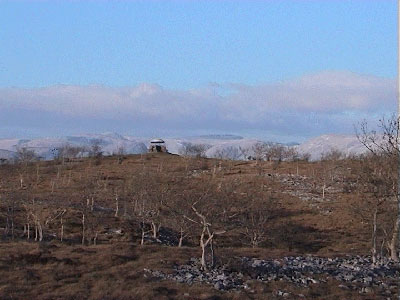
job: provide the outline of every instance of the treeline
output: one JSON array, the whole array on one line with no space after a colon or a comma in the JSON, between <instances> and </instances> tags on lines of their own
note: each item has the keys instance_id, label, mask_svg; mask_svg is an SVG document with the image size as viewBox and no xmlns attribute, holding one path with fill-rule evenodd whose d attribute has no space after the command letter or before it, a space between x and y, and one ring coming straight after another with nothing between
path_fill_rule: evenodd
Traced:
<instances>
[{"instance_id":1,"label":"treeline","mask_svg":"<svg viewBox=\"0 0 400 300\"><path fill-rule=\"evenodd\" d=\"M97 139L92 139L89 146L78 146L67 143L59 147L54 148L50 150L52 159L64 162L72 159L88 157L99 157L103 155L103 153L101 145L101 141ZM35 150L35 147L16 146L15 154L11 157L7 159L4 158L0 160L0 164L18 164L20 163L25 164L32 163L38 161L46 159L40 156ZM120 147L113 155L120 155L125 153L124 148Z\"/></svg>"},{"instance_id":2,"label":"treeline","mask_svg":"<svg viewBox=\"0 0 400 300\"><path fill-rule=\"evenodd\" d=\"M227 160L245 160L268 161L293 161L300 160L309 161L311 156L310 153L300 154L295 147L271 142L258 142L249 148L238 146L225 146L216 149L208 155L205 153L213 146L206 144L201 144L185 143L179 152L180 155L194 157L209 157Z\"/></svg>"}]
</instances>

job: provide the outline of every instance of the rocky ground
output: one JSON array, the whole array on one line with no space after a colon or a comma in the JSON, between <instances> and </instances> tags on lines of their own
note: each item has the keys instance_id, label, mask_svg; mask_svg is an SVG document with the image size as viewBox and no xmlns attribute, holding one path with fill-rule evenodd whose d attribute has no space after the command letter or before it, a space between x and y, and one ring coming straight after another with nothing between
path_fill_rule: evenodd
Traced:
<instances>
[{"instance_id":1,"label":"rocky ground","mask_svg":"<svg viewBox=\"0 0 400 300\"><path fill-rule=\"evenodd\" d=\"M328 203L335 200L338 197L339 193L343 191L343 183L336 180L330 180L328 185L323 182L318 182L307 176L302 175L282 174L276 174L272 176L283 186L282 193L288 194L306 202L310 207L319 211L323 215L327 215L331 214L331 210L320 206L321 203Z\"/></svg>"},{"instance_id":2,"label":"rocky ground","mask_svg":"<svg viewBox=\"0 0 400 300\"><path fill-rule=\"evenodd\" d=\"M374 293L391 299L397 292L400 275L400 265L384 258L374 265L370 256L351 256L331 258L325 258L313 256L298 256L264 260L245 257L237 258L236 267L226 266L216 268L206 271L202 270L197 259L192 258L188 264L176 266L174 272L169 274L160 271L145 269L145 275L167 280L173 280L184 284L205 283L211 285L218 290L228 290L249 289L249 280L256 280L265 282L278 281L284 281L297 286L306 287L333 279L337 280L339 287L346 290L355 290L362 294ZM277 291L277 296L289 297L290 293L283 291Z\"/></svg>"}]
</instances>

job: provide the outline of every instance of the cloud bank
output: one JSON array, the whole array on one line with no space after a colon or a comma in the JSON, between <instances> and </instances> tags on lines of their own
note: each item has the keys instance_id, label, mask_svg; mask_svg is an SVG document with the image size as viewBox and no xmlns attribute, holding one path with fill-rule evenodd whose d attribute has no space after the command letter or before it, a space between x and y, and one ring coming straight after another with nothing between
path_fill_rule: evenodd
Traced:
<instances>
[{"instance_id":1,"label":"cloud bank","mask_svg":"<svg viewBox=\"0 0 400 300\"><path fill-rule=\"evenodd\" d=\"M396 111L396 80L347 72L339 72L325 71L295 79L275 83L252 86L236 84L211 84L198 90L173 90L164 88L158 85L145 83L134 87L80 86L59 85L34 89L12 88L0 88L0 120L2 124L0 135L59 135L83 132L116 131L124 133L144 135L187 135L211 133L233 133L282 140L298 140L326 133L353 133L353 125L365 118L372 120L376 118Z\"/></svg>"}]
</instances>

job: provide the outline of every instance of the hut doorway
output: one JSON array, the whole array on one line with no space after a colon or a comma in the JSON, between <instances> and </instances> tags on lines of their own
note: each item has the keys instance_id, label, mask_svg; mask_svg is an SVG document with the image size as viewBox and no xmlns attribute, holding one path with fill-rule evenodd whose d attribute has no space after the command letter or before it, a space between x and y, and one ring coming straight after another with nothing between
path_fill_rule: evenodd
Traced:
<instances>
[{"instance_id":1,"label":"hut doorway","mask_svg":"<svg viewBox=\"0 0 400 300\"><path fill-rule=\"evenodd\" d=\"M155 152L159 153L162 152L167 153L167 151L165 143L162 139L154 139L150 141L150 144L148 150L150 152Z\"/></svg>"}]
</instances>

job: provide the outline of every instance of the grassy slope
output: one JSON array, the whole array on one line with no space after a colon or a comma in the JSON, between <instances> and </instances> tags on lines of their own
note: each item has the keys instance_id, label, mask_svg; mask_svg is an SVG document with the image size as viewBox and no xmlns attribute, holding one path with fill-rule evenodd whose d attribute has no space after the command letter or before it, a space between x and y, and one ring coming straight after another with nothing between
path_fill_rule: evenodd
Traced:
<instances>
[{"instance_id":1,"label":"grassy slope","mask_svg":"<svg viewBox=\"0 0 400 300\"><path fill-rule=\"evenodd\" d=\"M178 191L186 184L194 187L211 176L214 166L222 165L216 176L221 181L235 179L240 180L241 191L246 191L246 186L259 174L297 174L297 165L293 163L283 163L278 166L267 162L257 166L254 162L230 162L207 159L190 160L171 155L131 155L120 161L117 157L107 157L97 162L93 159L61 164L54 162L43 162L26 166L0 166L0 187L1 211L0 228L6 228L7 208L11 207L13 200L16 208L14 221L16 225L14 241L7 237L0 244L0 299L228 299L263 299L274 298L274 292L279 288L304 294L309 299L358 299L360 295L338 289L338 282L329 282L304 290L280 282L268 284L252 282L252 291L221 293L208 286L202 285L188 286L173 282L161 281L144 277L143 268L159 269L170 271L175 263L183 263L200 252L196 247L185 247L181 248L152 245L139 246L137 231L122 216L114 217L109 214L95 224L102 229L97 246L80 246L80 222L79 207L85 206L87 195L95 195L96 205L113 210L115 206L114 194L135 181L135 176L144 170L167 175L169 186ZM311 254L327 256L368 253L369 228L355 220L348 212L347 204L353 195L342 193L335 193L333 201L319 204L318 208L283 192L285 187L277 180L270 187L276 198L276 207L278 212L270 222L270 235L263 248L229 247L233 237L227 235L219 240L218 254L222 262L228 262L233 256L245 255L257 257L278 257L290 254ZM30 203L34 200L55 207L60 206L69 208L64 244L46 234L59 235L59 225L54 224L45 229L45 242L26 241L22 231L23 217L22 203ZM323 168L317 163L299 163L299 174L317 178ZM280 241L279 231L290 223L296 229L286 233L291 244ZM107 235L105 230L123 228L123 235ZM331 214L322 214L320 209L331 210ZM120 209L122 213L124 203L121 199ZM312 191L318 195L321 191Z\"/></svg>"}]
</instances>

